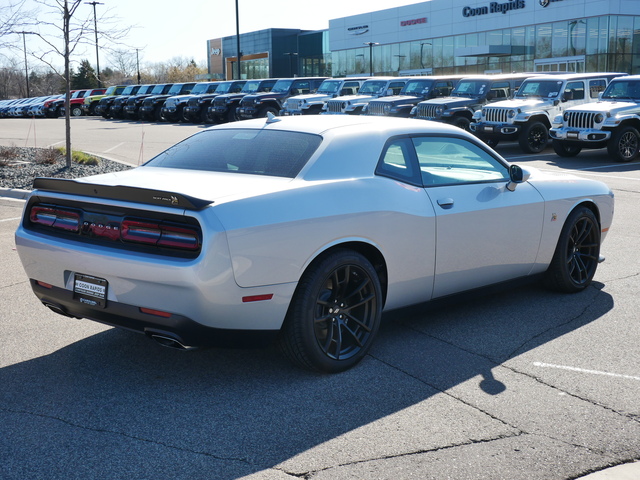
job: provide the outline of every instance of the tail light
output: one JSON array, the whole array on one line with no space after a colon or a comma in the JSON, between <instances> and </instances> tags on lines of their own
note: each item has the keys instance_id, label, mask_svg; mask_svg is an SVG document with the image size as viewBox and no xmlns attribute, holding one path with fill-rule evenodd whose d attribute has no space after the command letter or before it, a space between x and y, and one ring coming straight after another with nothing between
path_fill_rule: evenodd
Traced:
<instances>
[{"instance_id":1,"label":"tail light","mask_svg":"<svg viewBox=\"0 0 640 480\"><path fill-rule=\"evenodd\" d=\"M39 206L34 206L30 212L30 221L35 224L71 232L78 232L80 227L80 214L74 211L51 207Z\"/></svg>"},{"instance_id":2,"label":"tail light","mask_svg":"<svg viewBox=\"0 0 640 480\"><path fill-rule=\"evenodd\" d=\"M113 243L161 248L164 252L179 251L189 255L197 255L201 247L201 232L197 225L190 223L183 222L181 217L176 217L176 222L163 217L161 221L151 218L137 218L97 213L80 209L73 209L56 205L35 204L29 208L29 220L32 227L43 228L50 232L57 232L61 234L74 234L89 239L107 241Z\"/></svg>"}]
</instances>

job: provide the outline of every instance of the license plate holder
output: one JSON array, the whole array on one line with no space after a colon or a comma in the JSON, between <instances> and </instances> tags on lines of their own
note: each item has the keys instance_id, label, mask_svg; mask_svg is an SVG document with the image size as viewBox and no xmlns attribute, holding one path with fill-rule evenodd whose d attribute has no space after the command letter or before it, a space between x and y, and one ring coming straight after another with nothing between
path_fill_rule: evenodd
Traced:
<instances>
[{"instance_id":1,"label":"license plate holder","mask_svg":"<svg viewBox=\"0 0 640 480\"><path fill-rule=\"evenodd\" d=\"M491 133L495 132L494 131L494 127L492 126L484 126L484 132Z\"/></svg>"},{"instance_id":2,"label":"license plate holder","mask_svg":"<svg viewBox=\"0 0 640 480\"><path fill-rule=\"evenodd\" d=\"M74 300L86 305L98 308L105 308L107 295L108 283L105 279L97 277L91 275L75 273L74 277L73 294Z\"/></svg>"},{"instance_id":3,"label":"license plate holder","mask_svg":"<svg viewBox=\"0 0 640 480\"><path fill-rule=\"evenodd\" d=\"M577 139L579 136L579 132L567 132L567 138Z\"/></svg>"}]
</instances>

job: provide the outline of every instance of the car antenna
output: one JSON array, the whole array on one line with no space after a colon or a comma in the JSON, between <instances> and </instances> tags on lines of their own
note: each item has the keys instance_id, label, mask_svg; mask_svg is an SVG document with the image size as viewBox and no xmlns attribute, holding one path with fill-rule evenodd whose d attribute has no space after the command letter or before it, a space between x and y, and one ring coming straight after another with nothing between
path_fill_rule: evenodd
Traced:
<instances>
[{"instance_id":1,"label":"car antenna","mask_svg":"<svg viewBox=\"0 0 640 480\"><path fill-rule=\"evenodd\" d=\"M266 123L268 124L275 123L281 121L280 119L276 117L271 111L267 112L267 119Z\"/></svg>"}]
</instances>

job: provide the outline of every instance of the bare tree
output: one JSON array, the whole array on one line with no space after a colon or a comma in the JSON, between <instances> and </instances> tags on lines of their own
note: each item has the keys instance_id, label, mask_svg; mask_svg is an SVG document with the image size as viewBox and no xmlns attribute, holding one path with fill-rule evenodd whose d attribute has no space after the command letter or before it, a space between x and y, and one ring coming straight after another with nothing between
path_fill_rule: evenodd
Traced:
<instances>
[{"instance_id":1,"label":"bare tree","mask_svg":"<svg viewBox=\"0 0 640 480\"><path fill-rule=\"evenodd\" d=\"M53 18L58 20L50 21L39 21L35 33L45 48L29 53L45 64L64 79L66 94L65 105L69 106L70 98L71 68L72 56L84 46L95 45L94 37L98 35L93 24L100 23L101 27L100 34L104 43L116 44L129 32L130 28L117 27L118 21L113 17L102 16L98 21L93 15L94 11L87 9L81 14L78 9L84 0L34 0L46 11L44 15L39 15L40 18ZM71 168L72 164L70 109L66 107L65 112L66 162L67 168ZM64 66L61 72L56 65L56 61L62 57Z\"/></svg>"},{"instance_id":2,"label":"bare tree","mask_svg":"<svg viewBox=\"0 0 640 480\"><path fill-rule=\"evenodd\" d=\"M33 12L25 9L26 0L15 0L7 5L3 5L0 9L0 48L15 49L20 49L20 42L16 42L15 34L24 29L25 26L33 24ZM0 53L0 55L7 56Z\"/></svg>"}]
</instances>

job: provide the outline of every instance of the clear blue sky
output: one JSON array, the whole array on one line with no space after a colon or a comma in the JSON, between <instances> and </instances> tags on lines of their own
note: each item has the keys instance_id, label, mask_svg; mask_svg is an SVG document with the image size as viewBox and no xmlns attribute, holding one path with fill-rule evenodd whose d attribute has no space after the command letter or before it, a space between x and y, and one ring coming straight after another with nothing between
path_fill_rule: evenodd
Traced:
<instances>
[{"instance_id":1,"label":"clear blue sky","mask_svg":"<svg viewBox=\"0 0 640 480\"><path fill-rule=\"evenodd\" d=\"M96 6L98 16L103 15L120 18L123 25L137 25L129 34L126 43L134 48L140 48L140 60L144 63L160 62L175 57L185 57L206 63L206 40L236 34L235 0L193 0L164 2L159 0L98 0L103 4ZM297 28L309 30L327 29L331 19L410 4L420 3L420 0L369 0L361 2L351 2L340 0L303 1L299 0L238 0L241 33L271 28ZM83 1L78 15L93 14L93 7ZM93 59L96 52L87 46L85 52L80 52L83 58ZM15 0L0 0L0 9L2 4ZM27 37L27 43L36 41ZM46 0L52 4L55 0Z\"/></svg>"}]
</instances>

